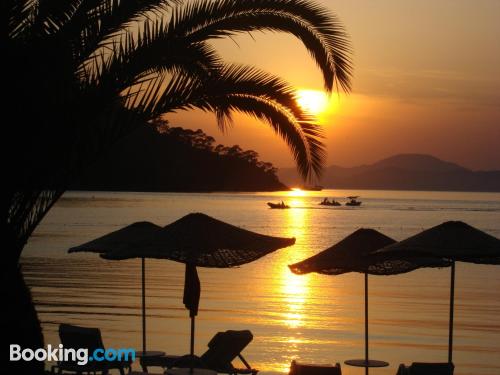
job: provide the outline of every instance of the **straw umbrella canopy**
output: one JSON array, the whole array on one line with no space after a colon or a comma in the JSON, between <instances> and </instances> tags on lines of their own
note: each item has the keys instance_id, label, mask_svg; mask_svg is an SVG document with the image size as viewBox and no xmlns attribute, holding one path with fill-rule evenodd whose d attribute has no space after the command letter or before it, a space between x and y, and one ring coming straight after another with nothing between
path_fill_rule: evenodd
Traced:
<instances>
[{"instance_id":1,"label":"straw umbrella canopy","mask_svg":"<svg viewBox=\"0 0 500 375\"><path fill-rule=\"evenodd\" d=\"M409 252L413 254L419 254L427 256L434 256L442 259L451 261L449 338L448 361L452 363L453 341L454 303L455 275L455 262L457 261L481 264L491 264L496 265L500 264L500 241L499 239L469 225L460 221L448 221L433 227L397 243L388 246L375 252L379 255L389 255L396 259L404 260Z\"/></svg>"},{"instance_id":2,"label":"straw umbrella canopy","mask_svg":"<svg viewBox=\"0 0 500 375\"><path fill-rule=\"evenodd\" d=\"M373 255L374 251L397 242L391 238L375 230L362 228L357 230L339 242L327 249L303 261L289 266L292 272L299 274L306 274L312 272L330 275L338 275L350 272L357 272L364 273L365 277L364 291L365 303L365 358L361 360L351 360L347 362L366 368L366 374L369 367L376 367L388 365L382 361L370 360L368 352L368 274L377 275L393 275L408 272L423 267L439 267L448 265L448 263L436 258L425 256L416 256L408 253L404 259L383 254L379 255Z\"/></svg>"},{"instance_id":3,"label":"straw umbrella canopy","mask_svg":"<svg viewBox=\"0 0 500 375\"><path fill-rule=\"evenodd\" d=\"M102 251L101 257L113 260L120 260L134 258L145 258L168 259L186 264L184 295L183 301L186 307L190 311L191 323L191 331L190 354L194 355L194 338L195 318L197 314L200 294L200 284L196 268L197 266L205 267L226 268L239 266L254 261L267 254L281 248L295 244L295 238L285 238L268 236L246 230L221 221L201 213L191 213L157 231L155 228L154 238L147 241L144 246L113 246Z\"/></svg>"},{"instance_id":4,"label":"straw umbrella canopy","mask_svg":"<svg viewBox=\"0 0 500 375\"><path fill-rule=\"evenodd\" d=\"M142 249L146 247L152 246L154 240L158 234L162 229L162 227L149 222L137 222L110 233L86 243L73 247L68 250L69 253L82 252L91 252L103 254L107 251L114 251L118 252ZM145 312L146 306L145 279L145 257L141 257L141 261L142 307L142 345L143 353L146 353L146 316Z\"/></svg>"}]
</instances>

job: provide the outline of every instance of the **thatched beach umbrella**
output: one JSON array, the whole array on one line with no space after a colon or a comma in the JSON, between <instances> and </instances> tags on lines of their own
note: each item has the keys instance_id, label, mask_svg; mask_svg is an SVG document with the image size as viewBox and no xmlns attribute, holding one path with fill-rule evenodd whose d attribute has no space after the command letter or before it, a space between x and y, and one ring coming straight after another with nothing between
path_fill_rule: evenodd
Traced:
<instances>
[{"instance_id":1,"label":"thatched beach umbrella","mask_svg":"<svg viewBox=\"0 0 500 375\"><path fill-rule=\"evenodd\" d=\"M205 267L226 268L238 266L256 260L265 255L278 249L295 244L295 238L285 238L268 236L242 229L200 213L189 214L156 232L153 241L147 241L147 246L134 246L114 247L102 252L101 256L106 259L120 260L134 258L152 258L173 260L186 264L184 296L183 302L190 311L191 327L190 355L194 354L194 331L200 293L200 284L196 270L198 266Z\"/></svg>"},{"instance_id":2,"label":"thatched beach umbrella","mask_svg":"<svg viewBox=\"0 0 500 375\"><path fill-rule=\"evenodd\" d=\"M408 272L423 267L439 267L449 265L444 261L431 257L407 255L405 259L394 258L389 255L371 255L377 250L394 243L393 239L373 229L359 229L331 247L303 261L289 266L292 272L299 274L306 274L312 272L330 275L338 275L350 272L357 272L364 273L365 303L365 358L346 361L346 363L365 368L368 374L368 367L378 367L387 366L386 362L369 359L368 346L368 274L379 275L393 275Z\"/></svg>"},{"instance_id":3,"label":"thatched beach umbrella","mask_svg":"<svg viewBox=\"0 0 500 375\"><path fill-rule=\"evenodd\" d=\"M93 252L102 254L108 251L114 251L118 252L142 249L152 246L153 242L157 235L162 229L162 227L149 222L137 222L132 224L91 241L69 249L69 253L80 252ZM146 353L146 316L145 312L146 308L145 277L145 257L141 257L142 305L142 347L143 353Z\"/></svg>"},{"instance_id":4,"label":"thatched beach umbrella","mask_svg":"<svg viewBox=\"0 0 500 375\"><path fill-rule=\"evenodd\" d=\"M434 256L442 259L451 261L450 302L449 337L448 360L450 364L452 361L453 341L454 303L455 261L466 262L480 264L500 264L500 241L499 239L460 221L448 221L419 233L400 242L388 246L376 252L380 255L389 255L394 258L404 261L408 253Z\"/></svg>"}]
</instances>

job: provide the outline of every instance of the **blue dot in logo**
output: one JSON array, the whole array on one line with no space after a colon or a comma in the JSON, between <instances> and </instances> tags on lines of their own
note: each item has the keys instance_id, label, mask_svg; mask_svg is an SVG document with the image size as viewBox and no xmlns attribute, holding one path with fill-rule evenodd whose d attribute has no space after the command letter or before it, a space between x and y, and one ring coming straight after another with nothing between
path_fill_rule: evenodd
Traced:
<instances>
[{"instance_id":1,"label":"blue dot in logo","mask_svg":"<svg viewBox=\"0 0 500 375\"><path fill-rule=\"evenodd\" d=\"M88 359L88 361L93 361L93 357L91 355Z\"/></svg>"}]
</instances>

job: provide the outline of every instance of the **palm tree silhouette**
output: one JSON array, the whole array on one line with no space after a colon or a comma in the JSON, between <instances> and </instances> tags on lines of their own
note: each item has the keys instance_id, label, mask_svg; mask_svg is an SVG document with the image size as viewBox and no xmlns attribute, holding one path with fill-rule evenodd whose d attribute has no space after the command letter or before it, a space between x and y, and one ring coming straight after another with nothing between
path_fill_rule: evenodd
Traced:
<instances>
[{"instance_id":1,"label":"palm tree silhouette","mask_svg":"<svg viewBox=\"0 0 500 375\"><path fill-rule=\"evenodd\" d=\"M288 144L303 178L320 173L324 158L321 129L314 123L314 119L297 105L293 88L280 78L252 67L232 64L223 61L211 44L211 40L259 30L291 33L302 42L322 72L325 89L330 92L337 86L346 91L350 89L351 65L349 40L339 20L325 8L308 0L66 0L2 0L0 7L0 42L4 59L5 90L4 117L10 122L4 129L5 167L1 214L5 248L5 278L19 281L19 288L7 287L8 295L16 299L25 290L17 265L24 245L38 224L65 190L73 176L119 139L138 126L175 110L197 108L215 113L219 127L223 129L231 122L231 114L236 111L251 115L267 123ZM21 322L18 308L12 303L12 316ZM34 310L24 313L36 317Z\"/></svg>"}]
</instances>

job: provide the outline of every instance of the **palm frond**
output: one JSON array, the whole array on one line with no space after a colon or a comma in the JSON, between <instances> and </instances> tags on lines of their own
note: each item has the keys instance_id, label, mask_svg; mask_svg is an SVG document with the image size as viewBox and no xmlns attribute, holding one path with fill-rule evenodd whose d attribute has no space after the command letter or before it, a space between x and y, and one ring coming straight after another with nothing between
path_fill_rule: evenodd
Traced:
<instances>
[{"instance_id":1,"label":"palm frond","mask_svg":"<svg viewBox=\"0 0 500 375\"><path fill-rule=\"evenodd\" d=\"M109 2L114 1L116 5L108 8L112 10L105 17L101 17L103 24L102 31L103 29L102 37L104 39L123 29L130 23L143 18L151 19L153 15L160 19L169 9L173 5L182 3L182 0L144 0L134 1L120 0L122 1L105 0Z\"/></svg>"},{"instance_id":2,"label":"palm frond","mask_svg":"<svg viewBox=\"0 0 500 375\"><path fill-rule=\"evenodd\" d=\"M57 33L64 25L70 21L79 8L83 1L84 0L53 1L54 0L38 0L36 7L36 18L34 24L35 32L38 36L51 35Z\"/></svg>"},{"instance_id":3,"label":"palm frond","mask_svg":"<svg viewBox=\"0 0 500 375\"><path fill-rule=\"evenodd\" d=\"M36 0L2 0L0 7L1 11L2 27L3 25L2 37L5 41L9 39L14 40L25 34L26 29L30 27L34 20L36 9Z\"/></svg>"},{"instance_id":4,"label":"palm frond","mask_svg":"<svg viewBox=\"0 0 500 375\"><path fill-rule=\"evenodd\" d=\"M287 32L299 38L308 50L322 71L326 90L331 91L337 81L346 92L350 90L351 84L352 64L350 58L351 50L349 38L337 17L324 7L307 0L221 0L216 2L208 0L198 0L183 6L173 7L172 17L169 24L169 33L181 37L188 37L192 42L214 38L228 37L237 33L259 30L266 30Z\"/></svg>"},{"instance_id":5,"label":"palm frond","mask_svg":"<svg viewBox=\"0 0 500 375\"><path fill-rule=\"evenodd\" d=\"M76 56L80 59L79 64L85 64L86 59L91 58L96 49L103 45L112 44L115 37L132 25L142 19L161 19L168 11L169 7L180 2L180 0L88 0L81 1L77 9L73 12L72 17L59 24L60 28L60 34L74 45Z\"/></svg>"},{"instance_id":6,"label":"palm frond","mask_svg":"<svg viewBox=\"0 0 500 375\"><path fill-rule=\"evenodd\" d=\"M156 71L167 71L175 69L180 69L193 75L203 77L210 75L212 71L217 70L222 63L222 60L214 48L206 42L188 43L184 40L170 37L164 34L163 21L159 21L152 23L146 23L138 33L139 37L129 34L122 40L115 44L112 52L110 52L106 63L99 66L93 66L92 71L95 78L110 76L114 77L115 82L127 83Z\"/></svg>"}]
</instances>

